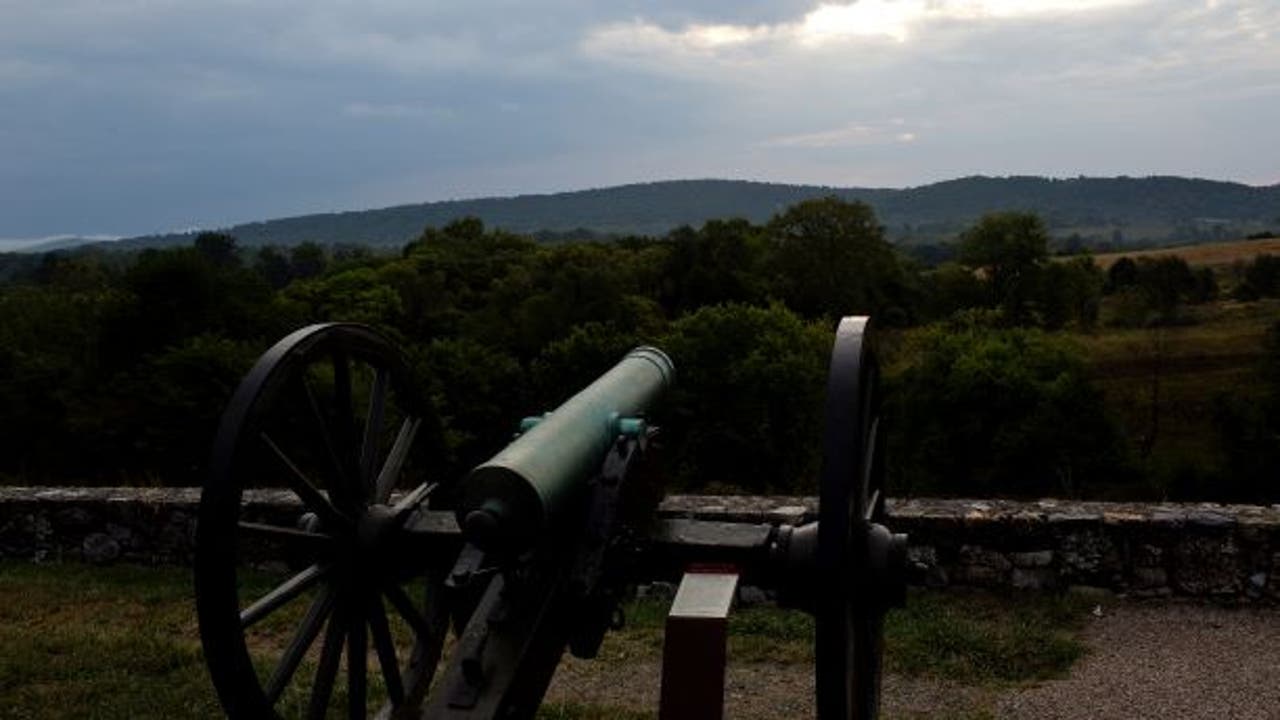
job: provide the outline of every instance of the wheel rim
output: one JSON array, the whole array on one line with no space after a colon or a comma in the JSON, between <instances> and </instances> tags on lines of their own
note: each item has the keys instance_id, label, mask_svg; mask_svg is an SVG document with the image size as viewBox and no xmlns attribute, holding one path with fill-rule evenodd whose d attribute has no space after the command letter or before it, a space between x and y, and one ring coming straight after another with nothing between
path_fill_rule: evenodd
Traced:
<instances>
[{"instance_id":1,"label":"wheel rim","mask_svg":"<svg viewBox=\"0 0 1280 720\"><path fill-rule=\"evenodd\" d=\"M864 720L878 716L882 661L884 604L880 601L869 559L875 530L883 531L884 500L883 435L879 422L878 367L867 339L869 318L848 316L839 323L832 352L826 399L823 459L820 487L818 558L818 577L827 579L817 594L815 647L818 717L822 720L854 718Z\"/></svg>"},{"instance_id":2,"label":"wheel rim","mask_svg":"<svg viewBox=\"0 0 1280 720\"><path fill-rule=\"evenodd\" d=\"M243 380L224 413L215 442L200 506L196 541L195 576L201 636L210 673L222 704L231 717L278 717L282 714L322 718L334 696L344 694L347 717L392 716L421 703L435 668L447 623L440 595L443 571L427 558L405 557L403 528L434 487L416 480L415 441L427 412L401 359L389 341L367 327L350 324L323 324L298 330L268 350ZM279 513L268 519L246 516L241 502L257 489L280 489L302 503L293 522ZM245 567L241 560L262 547L276 560L276 578ZM423 583L423 600L405 584ZM392 503L393 493L404 484L411 488ZM295 567L279 573L280 559L291 561Z\"/></svg>"}]
</instances>

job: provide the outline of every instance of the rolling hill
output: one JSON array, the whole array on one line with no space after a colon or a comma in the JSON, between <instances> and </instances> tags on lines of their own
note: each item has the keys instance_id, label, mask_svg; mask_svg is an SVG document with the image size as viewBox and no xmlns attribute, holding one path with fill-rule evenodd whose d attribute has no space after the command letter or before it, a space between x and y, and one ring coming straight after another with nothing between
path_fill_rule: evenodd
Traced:
<instances>
[{"instance_id":1,"label":"rolling hill","mask_svg":"<svg viewBox=\"0 0 1280 720\"><path fill-rule=\"evenodd\" d=\"M976 176L905 189L847 188L721 180L684 180L647 183L561 193L423 203L368 210L309 215L242 224L221 230L235 236L244 245L292 245L307 241L396 247L416 237L428 226L441 226L459 217L477 216L488 226L555 239L586 236L660 235L680 225L699 226L708 219L742 217L759 223L800 200L828 195L870 203L895 241L926 242L948 239L986 211L1019 210L1040 213L1056 236L1079 235L1085 239L1149 243L1203 240L1280 227L1280 185L1257 187L1237 183L1173 177L1052 179L1039 177L990 177ZM114 248L127 249L190 243L191 233L128 238L112 244Z\"/></svg>"}]
</instances>

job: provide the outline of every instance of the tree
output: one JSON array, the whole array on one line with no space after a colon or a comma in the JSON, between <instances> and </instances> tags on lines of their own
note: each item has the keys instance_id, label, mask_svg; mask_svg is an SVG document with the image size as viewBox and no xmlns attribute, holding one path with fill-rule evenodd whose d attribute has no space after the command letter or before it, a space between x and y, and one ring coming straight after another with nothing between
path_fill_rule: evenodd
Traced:
<instances>
[{"instance_id":1,"label":"tree","mask_svg":"<svg viewBox=\"0 0 1280 720\"><path fill-rule=\"evenodd\" d=\"M778 292L788 307L805 316L830 320L849 314L878 314L893 304L901 293L902 270L897 257L871 207L863 202L848 202L835 197L800 202L771 219L766 228L772 245L772 265L777 274Z\"/></svg>"},{"instance_id":2,"label":"tree","mask_svg":"<svg viewBox=\"0 0 1280 720\"><path fill-rule=\"evenodd\" d=\"M1210 494L1215 499L1262 504L1280 503L1280 483L1276 483L1276 468L1280 466L1280 322L1270 325L1264 340L1262 357L1257 367L1258 385L1245 392L1221 393L1214 402L1214 427L1217 431L1222 451L1223 471L1211 488L1189 488L1191 495L1198 498Z\"/></svg>"},{"instance_id":3,"label":"tree","mask_svg":"<svg viewBox=\"0 0 1280 720\"><path fill-rule=\"evenodd\" d=\"M304 279L314 277L323 273L327 265L327 259L323 248L316 243L307 241L295 246L290 250L290 276L295 279Z\"/></svg>"},{"instance_id":4,"label":"tree","mask_svg":"<svg viewBox=\"0 0 1280 720\"><path fill-rule=\"evenodd\" d=\"M927 317L940 319L945 318L958 311L985 305L987 297L987 288L972 268L952 262L945 262L924 276L926 290L924 307Z\"/></svg>"},{"instance_id":5,"label":"tree","mask_svg":"<svg viewBox=\"0 0 1280 720\"><path fill-rule=\"evenodd\" d=\"M215 268L202 253L192 248L178 248L167 250L145 250L139 255L135 264L126 271L123 284L136 300L130 307L120 307L121 315L108 319L108 331L104 349L117 362L123 365L131 363L143 354L154 351L209 330L213 326L219 299Z\"/></svg>"},{"instance_id":6,"label":"tree","mask_svg":"<svg viewBox=\"0 0 1280 720\"><path fill-rule=\"evenodd\" d=\"M1188 297L1189 302L1195 304L1210 302L1217 299L1219 294L1219 288L1215 274L1211 268L1205 267L1198 267L1193 272L1194 283Z\"/></svg>"},{"instance_id":7,"label":"tree","mask_svg":"<svg viewBox=\"0 0 1280 720\"><path fill-rule=\"evenodd\" d=\"M765 298L763 266L765 248L761 229L742 219L709 221L698 231L686 226L671 232L663 242L667 250L666 260L664 264L662 302L675 315L703 306L732 302L759 302Z\"/></svg>"},{"instance_id":8,"label":"tree","mask_svg":"<svg viewBox=\"0 0 1280 720\"><path fill-rule=\"evenodd\" d=\"M587 322L573 327L564 337L548 343L531 365L530 375L533 397L548 409L568 398L589 382L609 369L641 342L636 336L619 330L616 326L595 322Z\"/></svg>"},{"instance_id":9,"label":"tree","mask_svg":"<svg viewBox=\"0 0 1280 720\"><path fill-rule=\"evenodd\" d=\"M400 295L372 268L359 267L294 282L282 291L283 297L301 304L312 321L329 321L333 320L368 323L387 330L396 323L402 312Z\"/></svg>"},{"instance_id":10,"label":"tree","mask_svg":"<svg viewBox=\"0 0 1280 720\"><path fill-rule=\"evenodd\" d=\"M1280 257L1265 254L1261 254L1256 257L1244 267L1244 285L1254 297L1269 297L1280 296Z\"/></svg>"},{"instance_id":11,"label":"tree","mask_svg":"<svg viewBox=\"0 0 1280 720\"><path fill-rule=\"evenodd\" d=\"M1111 265L1107 272L1107 278L1104 287L1104 292L1108 295L1136 285L1138 278L1138 267L1136 262L1128 256L1120 258Z\"/></svg>"},{"instance_id":12,"label":"tree","mask_svg":"<svg viewBox=\"0 0 1280 720\"><path fill-rule=\"evenodd\" d=\"M1144 296L1151 311L1155 313L1155 321L1162 324L1169 324L1176 320L1180 305L1189 299L1197 288L1197 280L1190 267L1184 259L1178 256L1154 258L1142 258L1138 264L1138 286Z\"/></svg>"},{"instance_id":13,"label":"tree","mask_svg":"<svg viewBox=\"0 0 1280 720\"><path fill-rule=\"evenodd\" d=\"M813 493L816 489L821 433L821 410L833 332L824 323L808 322L779 304L764 308L731 304L702 308L674 322L659 345L671 355L680 378L668 396L660 419L676 485L688 490L703 491L731 488L760 493Z\"/></svg>"},{"instance_id":14,"label":"tree","mask_svg":"<svg viewBox=\"0 0 1280 720\"><path fill-rule=\"evenodd\" d=\"M986 272L992 304L1004 311L1009 322L1016 324L1026 324L1031 318L1031 302L1035 293L1041 265L1048 257L1048 234L1040 218L1034 214L1018 212L999 212L985 215L972 227L962 233L960 240L960 261Z\"/></svg>"},{"instance_id":15,"label":"tree","mask_svg":"<svg viewBox=\"0 0 1280 720\"><path fill-rule=\"evenodd\" d=\"M1048 263L1042 268L1036 304L1041 324L1048 329L1059 329L1072 323L1081 330L1092 330L1097 324L1104 281L1102 273L1091 257L1085 256L1065 261Z\"/></svg>"},{"instance_id":16,"label":"tree","mask_svg":"<svg viewBox=\"0 0 1280 720\"><path fill-rule=\"evenodd\" d=\"M273 290L280 290L289 283L291 271L289 259L276 247L268 245L259 248L254 261L254 269Z\"/></svg>"},{"instance_id":17,"label":"tree","mask_svg":"<svg viewBox=\"0 0 1280 720\"><path fill-rule=\"evenodd\" d=\"M39 264L35 271L34 278L39 284L55 287L63 292L71 293L100 291L108 287L114 279L97 257L80 253L73 254L65 251L53 251L41 256Z\"/></svg>"},{"instance_id":18,"label":"tree","mask_svg":"<svg viewBox=\"0 0 1280 720\"><path fill-rule=\"evenodd\" d=\"M204 257L215 267L222 269L238 268L240 264L236 238L223 233L209 232L200 232L194 240L193 245L197 252Z\"/></svg>"},{"instance_id":19,"label":"tree","mask_svg":"<svg viewBox=\"0 0 1280 720\"><path fill-rule=\"evenodd\" d=\"M442 430L441 457L431 458L436 477L454 477L481 462L509 442L520 418L550 409L534 407L530 402L525 374L519 363L501 349L481 344L466 338L449 338L411 347L409 353L415 375L425 379L427 396L438 415Z\"/></svg>"},{"instance_id":20,"label":"tree","mask_svg":"<svg viewBox=\"0 0 1280 720\"><path fill-rule=\"evenodd\" d=\"M915 338L910 363L891 376L887 390L891 469L897 476L894 486L910 493L957 495L1078 496L1086 483L1103 484L1123 471L1122 444L1106 413L1101 392L1090 383L1082 353L1068 341L1036 329L988 327L980 313L970 313L944 325L934 326Z\"/></svg>"},{"instance_id":21,"label":"tree","mask_svg":"<svg viewBox=\"0 0 1280 720\"><path fill-rule=\"evenodd\" d=\"M83 446L89 456L103 468L159 475L169 484L181 486L201 483L210 443L225 405L262 349L255 343L238 342L204 333L139 359L136 365L117 374L99 396L99 404L89 406L96 412L80 414L76 427L88 436Z\"/></svg>"}]
</instances>

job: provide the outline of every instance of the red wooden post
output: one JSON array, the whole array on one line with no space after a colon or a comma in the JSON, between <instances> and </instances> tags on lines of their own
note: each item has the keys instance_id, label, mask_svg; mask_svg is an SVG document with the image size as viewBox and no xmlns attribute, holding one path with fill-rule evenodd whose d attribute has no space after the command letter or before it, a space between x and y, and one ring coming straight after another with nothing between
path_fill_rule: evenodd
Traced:
<instances>
[{"instance_id":1,"label":"red wooden post","mask_svg":"<svg viewBox=\"0 0 1280 720\"><path fill-rule=\"evenodd\" d=\"M727 618L735 596L740 573L735 569L719 567L713 568L693 567L684 574L666 622L664 643L660 709L659 720L719 720L723 718L726 659Z\"/></svg>"}]
</instances>

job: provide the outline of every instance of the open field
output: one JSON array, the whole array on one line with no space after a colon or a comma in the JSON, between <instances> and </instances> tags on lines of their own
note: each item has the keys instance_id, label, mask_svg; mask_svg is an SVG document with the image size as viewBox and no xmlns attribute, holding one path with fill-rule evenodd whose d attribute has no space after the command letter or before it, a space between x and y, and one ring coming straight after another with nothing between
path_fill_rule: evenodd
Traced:
<instances>
[{"instance_id":1,"label":"open field","mask_svg":"<svg viewBox=\"0 0 1280 720\"><path fill-rule=\"evenodd\" d=\"M1217 481L1227 469L1220 413L1227 405L1256 402L1265 388L1260 370L1270 329L1280 322L1280 297L1247 302L1224 300L1178 308L1184 324L1146 327L1120 327L1109 324L1116 313L1114 297L1104 298L1100 325L1091 332L1061 331L1078 348L1088 366L1092 383L1103 392L1108 415L1118 424L1130 471L1120 483L1102 486L1085 484L1080 491L1092 499L1127 500L1198 499L1213 498ZM882 332L879 347L891 375L912 362L912 337L922 329ZM1170 483L1180 475L1180 488Z\"/></svg>"},{"instance_id":2,"label":"open field","mask_svg":"<svg viewBox=\"0 0 1280 720\"><path fill-rule=\"evenodd\" d=\"M1260 254L1280 255L1280 237L1267 239L1234 241L1153 249L1115 252L1095 255L1094 260L1104 271L1122 257L1129 257L1135 260L1143 258L1157 259L1162 257L1179 256L1192 265L1206 266L1219 270L1228 268L1233 264L1240 261L1248 261Z\"/></svg>"},{"instance_id":3,"label":"open field","mask_svg":"<svg viewBox=\"0 0 1280 720\"><path fill-rule=\"evenodd\" d=\"M177 568L99 567L1 562L0 577L0 718L67 718L84 716L87 707L95 718L189 718L221 716L202 662L188 572ZM917 594L906 611L895 611L888 619L886 701L891 717L916 717L910 708L922 702L946 702L954 717L985 717L994 691L1064 674L1084 651L1079 636L1092 601L1081 597L1011 599L984 594ZM628 607L629 627L608 637L598 661L569 661L561 668L540 718L653 718L644 694L628 695L625 679L647 681L651 690L661 650L662 605L649 601ZM757 693L762 682L785 703L795 693L806 704L811 673L810 620L804 615L759 606L735 613L732 627L730 695L744 681ZM275 642L278 627L253 638L257 646Z\"/></svg>"},{"instance_id":4,"label":"open field","mask_svg":"<svg viewBox=\"0 0 1280 720\"><path fill-rule=\"evenodd\" d=\"M1161 497L1166 489L1162 485L1168 475L1179 473L1205 474L1220 470L1214 465L1222 460L1217 412L1222 403L1232 398L1252 398L1262 389L1258 371L1268 329L1280 320L1280 299L1267 299L1255 302L1222 301L1184 308L1190 324L1170 327L1132 328L1103 327L1093 334L1076 336L1093 370L1094 380L1106 395L1107 404L1136 451L1159 460L1163 467L1146 467L1148 480L1155 484L1145 490L1148 496Z\"/></svg>"}]
</instances>

